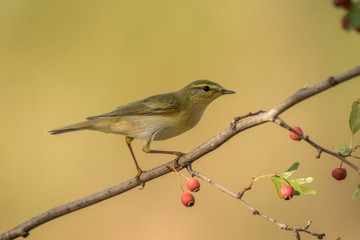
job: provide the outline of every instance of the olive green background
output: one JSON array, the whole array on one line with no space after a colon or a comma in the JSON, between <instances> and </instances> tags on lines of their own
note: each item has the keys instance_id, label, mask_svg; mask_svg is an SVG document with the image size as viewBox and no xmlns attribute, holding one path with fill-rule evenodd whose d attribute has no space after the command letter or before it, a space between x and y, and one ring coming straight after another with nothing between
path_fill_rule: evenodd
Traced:
<instances>
[{"instance_id":1,"label":"olive green background","mask_svg":"<svg viewBox=\"0 0 360 240\"><path fill-rule=\"evenodd\" d=\"M0 5L0 193L0 233L5 231L53 207L75 200L117 184L134 176L136 172L123 136L86 131L55 136L48 135L44 131L83 120L89 116L105 113L120 105L156 94L174 91L197 79L210 79L238 93L220 98L210 105L199 125L181 136L152 144L153 149L189 151L229 126L233 117L262 109L269 109L303 87L311 86L329 77L343 72L359 64L360 34L342 31L340 21L344 10L334 8L331 1L269 1L265 0L251 1L172 1L79 1L1 0ZM360 207L360 197L350 202L351 196L360 179L352 169L348 168L348 178L339 183L331 177L331 171L340 161L325 154L319 159L315 159L316 151L306 143L290 141L287 131L269 122L241 133L215 151L198 160L193 167L236 192L249 184L251 177L285 170L296 161L300 162L300 167L293 177L312 177L316 180L307 186L317 190L318 195L297 197L286 202L277 198L271 182L267 178L260 181L243 198L257 209L282 222L295 226L305 226L308 220L312 220L311 230L327 233L327 239L356 239L358 235ZM175 174L169 174L146 184L145 190L135 189L119 196L47 223L30 232L29 239L240 239L294 239L293 233L284 231L267 221L252 215L250 211L218 190L203 182L201 191L195 194L197 204L192 208L184 208L180 201L181 192ZM300 103L280 116L291 126L301 126L305 133L322 146L332 149L350 142L348 119L352 102L360 97L360 80L356 78ZM172 156L148 155L141 152L142 142L137 140L133 146L142 168L149 169L171 160ZM302 239L316 239L303 233ZM354 142L360 144L360 136L355 136Z\"/></svg>"}]
</instances>

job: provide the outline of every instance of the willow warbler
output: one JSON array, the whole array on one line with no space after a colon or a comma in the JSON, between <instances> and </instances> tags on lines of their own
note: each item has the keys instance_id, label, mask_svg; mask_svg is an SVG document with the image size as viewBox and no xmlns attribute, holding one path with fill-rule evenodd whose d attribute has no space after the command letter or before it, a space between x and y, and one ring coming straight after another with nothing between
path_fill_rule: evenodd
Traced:
<instances>
[{"instance_id":1,"label":"willow warbler","mask_svg":"<svg viewBox=\"0 0 360 240\"><path fill-rule=\"evenodd\" d=\"M152 141L169 139L185 132L194 127L200 120L207 106L214 100L222 95L236 93L233 91L227 90L218 84L208 80L197 80L177 91L153 96L118 107L111 112L96 116L88 117L86 121L70 125L60 128L48 131L51 134L57 134L81 130L93 130L110 133L125 135L127 144L136 166L137 171L136 180L140 183L139 177L143 173L137 162L131 146L132 139L140 139L144 140L143 151L147 153L153 153L172 154L177 155L176 161L183 153L175 151L169 151L151 150L150 145Z\"/></svg>"}]
</instances>

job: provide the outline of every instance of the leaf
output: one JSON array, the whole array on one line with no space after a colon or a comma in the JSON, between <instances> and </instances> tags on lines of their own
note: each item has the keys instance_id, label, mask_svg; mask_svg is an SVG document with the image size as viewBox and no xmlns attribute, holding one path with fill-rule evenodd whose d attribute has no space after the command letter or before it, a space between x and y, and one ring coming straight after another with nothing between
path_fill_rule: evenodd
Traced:
<instances>
[{"instance_id":1,"label":"leaf","mask_svg":"<svg viewBox=\"0 0 360 240\"><path fill-rule=\"evenodd\" d=\"M303 185L301 184L310 183L314 180L312 177L303 178L288 180L286 179L289 177L297 170L299 166L299 162L295 162L289 169L284 172L279 174L280 175L285 179L283 179L279 176L276 175L271 177L271 179L274 184L277 196L281 199L280 193L279 193L281 186L286 185L286 184L290 185L294 188L295 192L295 195L312 194L316 194L316 191L312 189L301 186Z\"/></svg>"},{"instance_id":2,"label":"leaf","mask_svg":"<svg viewBox=\"0 0 360 240\"><path fill-rule=\"evenodd\" d=\"M307 183L308 182L297 181L300 179L296 179L294 180L290 180L290 183L292 187L293 187L295 191L295 195L311 194L314 195L316 194L316 191L313 189L308 188L301 186L303 183ZM311 183L313 179L311 178ZM301 178L300 180L302 180Z\"/></svg>"},{"instance_id":3,"label":"leaf","mask_svg":"<svg viewBox=\"0 0 360 240\"><path fill-rule=\"evenodd\" d=\"M360 191L360 183L355 190L351 198L351 200L354 200L356 196Z\"/></svg>"},{"instance_id":4,"label":"leaf","mask_svg":"<svg viewBox=\"0 0 360 240\"><path fill-rule=\"evenodd\" d=\"M341 240L341 237L339 237L334 240Z\"/></svg>"},{"instance_id":5,"label":"leaf","mask_svg":"<svg viewBox=\"0 0 360 240\"><path fill-rule=\"evenodd\" d=\"M309 188L301 186L301 187L300 191L301 189L300 195L303 194L307 194L316 195L317 191L316 193L316 190Z\"/></svg>"},{"instance_id":6,"label":"leaf","mask_svg":"<svg viewBox=\"0 0 360 240\"><path fill-rule=\"evenodd\" d=\"M312 177L309 177L305 178L301 178L293 180L290 180L290 182L295 182L301 185L306 183L310 183L313 182L314 179Z\"/></svg>"},{"instance_id":7,"label":"leaf","mask_svg":"<svg viewBox=\"0 0 360 240\"><path fill-rule=\"evenodd\" d=\"M287 179L289 177L298 169L299 165L298 161L297 163L296 161L289 169L284 172L280 174L283 178Z\"/></svg>"},{"instance_id":8,"label":"leaf","mask_svg":"<svg viewBox=\"0 0 360 240\"><path fill-rule=\"evenodd\" d=\"M349 125L350 125L350 129L353 134L354 135L360 128L360 99L359 99L353 103L352 106L352 110L350 114Z\"/></svg>"},{"instance_id":9,"label":"leaf","mask_svg":"<svg viewBox=\"0 0 360 240\"><path fill-rule=\"evenodd\" d=\"M277 196L281 199L280 193L279 192L282 185L284 185L284 183L281 178L277 176L273 176L272 178L271 176L271 179L274 184Z\"/></svg>"},{"instance_id":10,"label":"leaf","mask_svg":"<svg viewBox=\"0 0 360 240\"><path fill-rule=\"evenodd\" d=\"M353 150L348 147L345 145L342 147L335 147L335 151L341 153L342 155L346 155L350 154Z\"/></svg>"},{"instance_id":11,"label":"leaf","mask_svg":"<svg viewBox=\"0 0 360 240\"><path fill-rule=\"evenodd\" d=\"M281 198L280 194L279 193L281 186L285 184L284 181L285 180L288 183L286 184L290 184L286 179L292 175L298 168L299 164L298 162L295 162L289 169L284 172L280 173L280 174L284 179L284 180L281 177L277 176L276 175L271 177L271 179L275 186L276 192L279 198Z\"/></svg>"}]
</instances>

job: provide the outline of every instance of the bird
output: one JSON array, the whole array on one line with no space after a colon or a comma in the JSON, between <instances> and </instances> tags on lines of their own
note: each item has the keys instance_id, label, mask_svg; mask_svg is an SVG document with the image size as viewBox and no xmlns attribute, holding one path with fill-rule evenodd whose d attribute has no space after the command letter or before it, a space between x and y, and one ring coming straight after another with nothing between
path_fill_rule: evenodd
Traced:
<instances>
[{"instance_id":1,"label":"bird","mask_svg":"<svg viewBox=\"0 0 360 240\"><path fill-rule=\"evenodd\" d=\"M196 80L177 91L156 95L120 106L105 114L89 117L84 121L48 131L49 134L53 135L82 130L92 130L109 133L124 135L126 143L134 161L137 172L135 180L144 187L144 183L140 182L140 177L143 172L137 161L132 148L131 143L134 139L144 140L143 151L147 153L155 153L176 155L175 163L184 153L177 151L151 150L150 145L152 141L165 140L179 135L189 130L199 123L207 106L220 96L235 93L234 91L227 90L217 83L209 80Z\"/></svg>"}]
</instances>

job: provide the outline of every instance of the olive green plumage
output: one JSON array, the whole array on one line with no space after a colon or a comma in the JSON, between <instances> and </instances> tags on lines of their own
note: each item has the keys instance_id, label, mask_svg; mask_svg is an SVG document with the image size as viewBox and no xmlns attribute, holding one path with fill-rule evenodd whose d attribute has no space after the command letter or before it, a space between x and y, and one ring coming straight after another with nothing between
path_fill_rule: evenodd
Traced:
<instances>
[{"instance_id":1,"label":"olive green plumage","mask_svg":"<svg viewBox=\"0 0 360 240\"><path fill-rule=\"evenodd\" d=\"M221 95L235 93L232 91L226 90L217 83L207 80L197 80L177 91L153 96L121 106L108 113L96 116L88 117L86 121L67 126L49 131L50 134L56 134L81 130L93 130L124 135L132 138L145 140L145 146L149 147L151 141L156 140L163 140L174 137L194 127L200 120L206 108L210 103Z\"/></svg>"},{"instance_id":2,"label":"olive green plumage","mask_svg":"<svg viewBox=\"0 0 360 240\"><path fill-rule=\"evenodd\" d=\"M124 135L128 146L134 160L138 173L135 177L139 184L145 185L140 181L140 177L143 172L139 166L134 155L131 145L132 139L140 139L144 140L144 144L143 151L149 153L160 153L177 155L176 161L184 153L172 151L151 150L150 145L152 141L169 139L185 132L194 127L200 120L207 106L218 97L225 94L231 94L236 92L225 89L218 84L208 80L197 80L177 91L153 96L121 106L108 113L96 116L88 117L86 121L70 125L60 128L48 131L51 134L57 134L81 130L91 130Z\"/></svg>"}]
</instances>

